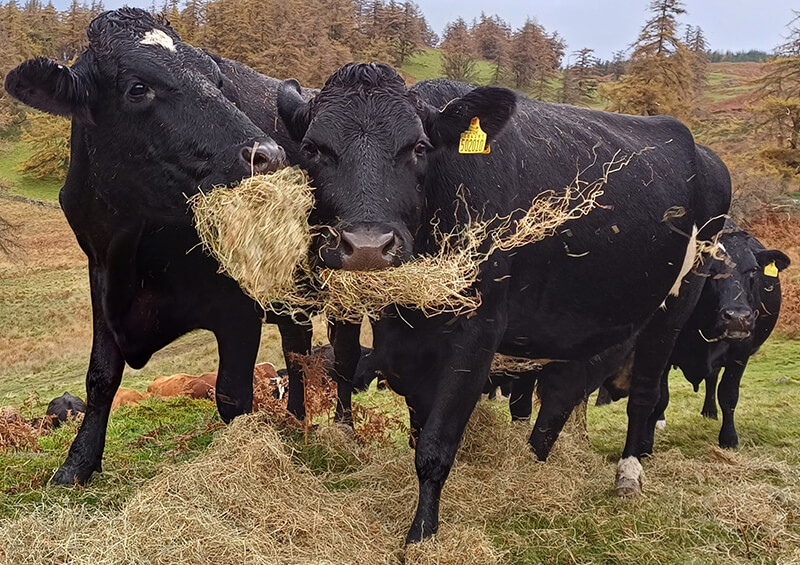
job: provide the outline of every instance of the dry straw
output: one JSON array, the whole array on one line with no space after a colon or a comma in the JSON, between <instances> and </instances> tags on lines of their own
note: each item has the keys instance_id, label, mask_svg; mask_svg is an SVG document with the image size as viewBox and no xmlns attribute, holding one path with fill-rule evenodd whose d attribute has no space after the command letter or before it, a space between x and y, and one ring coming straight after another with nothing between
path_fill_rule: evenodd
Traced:
<instances>
[{"instance_id":1,"label":"dry straw","mask_svg":"<svg viewBox=\"0 0 800 565\"><path fill-rule=\"evenodd\" d=\"M505 218L476 219L448 234L438 234L438 252L434 255L419 257L400 266L379 271L348 271L323 269L311 274L307 259L312 230L306 222L313 201L307 178L295 168L268 175L251 177L232 189L221 188L193 198L197 229L205 245L216 257L224 270L239 282L246 292L266 308L282 312L309 314L319 312L336 319L359 321L365 316L374 318L390 305L397 304L417 309L428 315L443 313L465 313L477 309L482 302L474 284L479 280L481 264L495 251L508 251L543 240L566 222L584 216L596 207L610 176L624 168L638 153L627 155L617 152L610 161L601 165L599 178L587 182L581 178L597 161L579 171L570 185L560 191L546 191L534 198L528 210L519 210Z\"/></svg>"},{"instance_id":2,"label":"dry straw","mask_svg":"<svg viewBox=\"0 0 800 565\"><path fill-rule=\"evenodd\" d=\"M647 562L665 562L668 554L659 553L659 537L667 531L672 545L680 537L701 561L713 563L743 562L749 552L772 563L797 552L800 541L795 518L800 510L796 475L786 463L714 449L689 459L676 450L660 453L646 463L645 497L636 502L612 500L614 464L592 450L579 433L565 429L546 464L537 462L526 444L528 425L507 422L489 403L481 403L474 413L442 496L441 529L435 540L403 550L401 541L411 521L418 490L411 449L357 442L334 425L321 427L310 440L331 459L346 462L347 471L314 472L291 449L292 442L272 428L265 413L236 419L231 426L217 432L212 446L195 460L163 469L119 509L102 511L77 508L55 501L15 521L0 521L0 563L23 565L66 563L78 565L184 565L206 563L217 565L384 564L409 564L474 565L515 562L535 547L537 560L574 562L573 553L603 561L648 556ZM723 543L717 533L711 543L703 537L722 528L731 534Z\"/></svg>"},{"instance_id":3,"label":"dry straw","mask_svg":"<svg viewBox=\"0 0 800 565\"><path fill-rule=\"evenodd\" d=\"M296 270L304 268L311 239L307 219L313 204L313 199L307 176L299 168L285 168L269 175L258 175L244 180L236 187L215 189L209 193L199 193L190 199L195 215L195 226L205 246L218 260L223 269L252 297L266 306L273 300L291 292L294 288Z\"/></svg>"}]
</instances>

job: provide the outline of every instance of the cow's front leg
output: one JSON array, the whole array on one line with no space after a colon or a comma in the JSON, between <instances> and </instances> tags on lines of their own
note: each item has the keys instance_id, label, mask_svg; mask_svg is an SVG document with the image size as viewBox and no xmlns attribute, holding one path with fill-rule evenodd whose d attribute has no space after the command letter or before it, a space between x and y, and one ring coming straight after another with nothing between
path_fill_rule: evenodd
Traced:
<instances>
[{"instance_id":1,"label":"cow's front leg","mask_svg":"<svg viewBox=\"0 0 800 565\"><path fill-rule=\"evenodd\" d=\"M344 322L335 322L331 321L328 327L329 340L333 348L334 358L333 377L337 384L337 402L335 416L335 421L353 427L352 408L353 379L361 356L360 335L360 325Z\"/></svg>"},{"instance_id":2,"label":"cow's front leg","mask_svg":"<svg viewBox=\"0 0 800 565\"><path fill-rule=\"evenodd\" d=\"M540 370L521 372L512 383L511 388L511 393L509 399L509 405L512 421L526 421L530 420L532 409L533 391Z\"/></svg>"},{"instance_id":3,"label":"cow's front leg","mask_svg":"<svg viewBox=\"0 0 800 565\"><path fill-rule=\"evenodd\" d=\"M704 404L701 413L703 417L716 420L718 416L716 396L716 391L719 369L712 369L711 373L708 374L704 380L705 382L705 395Z\"/></svg>"},{"instance_id":4,"label":"cow's front leg","mask_svg":"<svg viewBox=\"0 0 800 565\"><path fill-rule=\"evenodd\" d=\"M86 398L87 410L77 435L70 448L66 461L56 472L50 482L54 484L64 485L83 484L96 471L101 472L107 426L112 402L121 381L124 364L124 359L105 317L100 296L105 286L104 276L95 270L90 270L93 323L93 339L90 360L86 378Z\"/></svg>"},{"instance_id":5,"label":"cow's front leg","mask_svg":"<svg viewBox=\"0 0 800 565\"><path fill-rule=\"evenodd\" d=\"M299 324L288 318L281 318L277 323L282 339L282 346L289 379L287 410L300 421L305 418L303 371L297 362L292 359L293 354L306 355L310 354L313 329L310 322Z\"/></svg>"},{"instance_id":6,"label":"cow's front leg","mask_svg":"<svg viewBox=\"0 0 800 565\"><path fill-rule=\"evenodd\" d=\"M719 446L723 448L733 449L737 448L739 443L734 421L734 414L738 402L741 379L745 370L747 363L747 357L743 360L736 360L725 368L719 387L719 391L718 395L720 407L722 411L723 422L719 435Z\"/></svg>"},{"instance_id":7,"label":"cow's front leg","mask_svg":"<svg viewBox=\"0 0 800 565\"><path fill-rule=\"evenodd\" d=\"M493 335L488 332L481 332L472 339L462 341L457 349L461 356L454 356L445 365L446 369L438 376L435 397L429 414L422 425L416 448L415 464L419 482L419 502L414 519L407 536L406 543L416 543L437 533L440 497L444 483L451 469L465 428L472 412L480 397L488 375L493 355L498 344L500 335Z\"/></svg>"},{"instance_id":8,"label":"cow's front leg","mask_svg":"<svg viewBox=\"0 0 800 565\"><path fill-rule=\"evenodd\" d=\"M227 423L240 415L251 412L253 408L253 372L260 344L261 328L261 320L256 316L243 316L234 320L229 318L224 326L214 331L218 343L219 357L219 366L215 398L220 417Z\"/></svg>"}]
</instances>

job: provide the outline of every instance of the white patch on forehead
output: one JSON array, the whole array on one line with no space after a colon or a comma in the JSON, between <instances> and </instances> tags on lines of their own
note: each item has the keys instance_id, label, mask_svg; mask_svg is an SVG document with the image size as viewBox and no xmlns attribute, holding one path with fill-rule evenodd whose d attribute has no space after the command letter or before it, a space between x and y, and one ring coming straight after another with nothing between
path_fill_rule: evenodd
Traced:
<instances>
[{"instance_id":1,"label":"white patch on forehead","mask_svg":"<svg viewBox=\"0 0 800 565\"><path fill-rule=\"evenodd\" d=\"M143 39L139 43L143 45L154 45L159 46L174 52L176 49L172 38L162 30L154 29L145 34Z\"/></svg>"}]
</instances>

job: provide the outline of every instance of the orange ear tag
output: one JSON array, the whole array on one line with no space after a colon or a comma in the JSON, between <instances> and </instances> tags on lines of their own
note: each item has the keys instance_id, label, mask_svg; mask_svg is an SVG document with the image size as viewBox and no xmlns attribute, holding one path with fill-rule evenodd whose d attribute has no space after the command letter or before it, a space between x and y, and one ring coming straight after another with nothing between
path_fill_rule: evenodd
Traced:
<instances>
[{"instance_id":1,"label":"orange ear tag","mask_svg":"<svg viewBox=\"0 0 800 565\"><path fill-rule=\"evenodd\" d=\"M487 134L480 128L480 121L478 117L474 117L471 121L469 128L461 134L458 150L460 154L489 154L491 149L487 142Z\"/></svg>"}]
</instances>

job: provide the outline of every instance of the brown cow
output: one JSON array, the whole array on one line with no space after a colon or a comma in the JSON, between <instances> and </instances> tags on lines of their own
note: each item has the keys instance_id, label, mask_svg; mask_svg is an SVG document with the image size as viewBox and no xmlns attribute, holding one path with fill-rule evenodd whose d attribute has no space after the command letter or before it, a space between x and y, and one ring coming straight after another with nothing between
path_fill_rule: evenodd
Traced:
<instances>
[{"instance_id":1,"label":"brown cow","mask_svg":"<svg viewBox=\"0 0 800 565\"><path fill-rule=\"evenodd\" d=\"M151 393L144 394L136 390L124 388L119 388L112 401L111 410L113 411L122 406L129 405L134 405L139 403L143 400L150 397Z\"/></svg>"}]
</instances>

